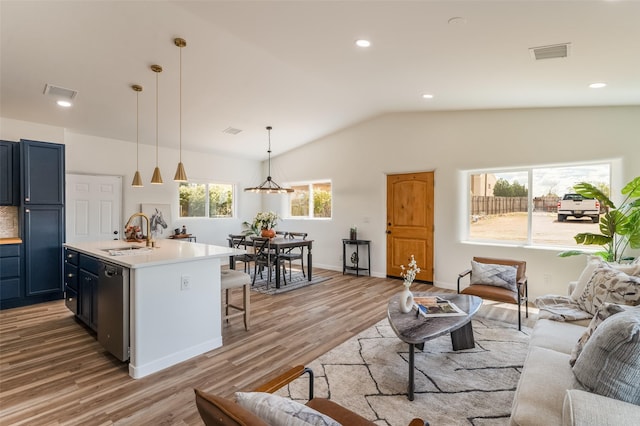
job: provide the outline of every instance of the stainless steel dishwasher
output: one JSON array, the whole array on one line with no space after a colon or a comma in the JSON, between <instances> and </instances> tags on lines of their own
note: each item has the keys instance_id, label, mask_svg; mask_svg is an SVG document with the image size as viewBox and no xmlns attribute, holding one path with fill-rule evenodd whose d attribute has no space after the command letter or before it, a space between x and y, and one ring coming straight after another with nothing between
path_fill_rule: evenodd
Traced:
<instances>
[{"instance_id":1,"label":"stainless steel dishwasher","mask_svg":"<svg viewBox=\"0 0 640 426\"><path fill-rule=\"evenodd\" d=\"M122 361L129 360L129 268L124 267L107 262L101 261L99 267L98 292L98 313L97 332L98 342L108 351Z\"/></svg>"}]
</instances>

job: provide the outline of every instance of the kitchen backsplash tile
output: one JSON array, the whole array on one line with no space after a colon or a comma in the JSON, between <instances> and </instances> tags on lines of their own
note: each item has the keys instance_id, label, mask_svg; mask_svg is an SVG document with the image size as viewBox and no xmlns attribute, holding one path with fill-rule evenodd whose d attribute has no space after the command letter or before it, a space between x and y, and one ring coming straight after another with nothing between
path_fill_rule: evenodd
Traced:
<instances>
[{"instance_id":1,"label":"kitchen backsplash tile","mask_svg":"<svg viewBox=\"0 0 640 426\"><path fill-rule=\"evenodd\" d=\"M14 238L19 237L18 206L0 206L0 238Z\"/></svg>"}]
</instances>

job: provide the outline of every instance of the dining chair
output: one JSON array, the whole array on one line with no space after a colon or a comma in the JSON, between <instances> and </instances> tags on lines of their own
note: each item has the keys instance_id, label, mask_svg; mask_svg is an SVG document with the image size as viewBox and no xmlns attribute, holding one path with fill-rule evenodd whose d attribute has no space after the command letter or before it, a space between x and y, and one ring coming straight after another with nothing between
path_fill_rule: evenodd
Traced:
<instances>
[{"instance_id":1,"label":"dining chair","mask_svg":"<svg viewBox=\"0 0 640 426\"><path fill-rule=\"evenodd\" d=\"M229 247L234 248L246 250L246 235L229 234L228 239ZM244 253L246 254L236 255L232 256L232 262L235 267L235 262L239 261L244 263L244 272L248 273L250 270L250 262L254 261L255 257L253 253Z\"/></svg>"},{"instance_id":2,"label":"dining chair","mask_svg":"<svg viewBox=\"0 0 640 426\"><path fill-rule=\"evenodd\" d=\"M289 262L289 267L290 281L292 274L292 261L300 260L302 273L305 278L306 274L304 268L304 246L299 247L292 247L284 250L280 255L284 260ZM305 240L308 234L303 232L288 232L285 238L295 239L297 238Z\"/></svg>"},{"instance_id":3,"label":"dining chair","mask_svg":"<svg viewBox=\"0 0 640 426\"><path fill-rule=\"evenodd\" d=\"M258 273L258 269L260 266L260 274L263 279L262 268L266 267L268 272L267 275L267 289L271 280L272 272L272 267L278 267L282 266L282 275L284 284L286 285L286 272L284 260L281 256L276 256L274 252L272 251L269 238L255 237L252 238L254 250L254 273L252 281L252 286L254 285Z\"/></svg>"}]
</instances>

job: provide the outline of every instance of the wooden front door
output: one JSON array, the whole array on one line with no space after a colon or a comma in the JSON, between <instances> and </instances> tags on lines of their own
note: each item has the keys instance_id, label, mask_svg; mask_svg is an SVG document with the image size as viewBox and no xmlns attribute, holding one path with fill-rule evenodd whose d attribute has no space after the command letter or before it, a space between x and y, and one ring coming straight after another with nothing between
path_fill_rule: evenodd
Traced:
<instances>
[{"instance_id":1,"label":"wooden front door","mask_svg":"<svg viewBox=\"0 0 640 426\"><path fill-rule=\"evenodd\" d=\"M434 210L434 172L387 175L387 276L394 277L400 277L401 271L400 265L407 267L412 253L421 272L416 276L416 280L433 282L433 244Z\"/></svg>"}]
</instances>

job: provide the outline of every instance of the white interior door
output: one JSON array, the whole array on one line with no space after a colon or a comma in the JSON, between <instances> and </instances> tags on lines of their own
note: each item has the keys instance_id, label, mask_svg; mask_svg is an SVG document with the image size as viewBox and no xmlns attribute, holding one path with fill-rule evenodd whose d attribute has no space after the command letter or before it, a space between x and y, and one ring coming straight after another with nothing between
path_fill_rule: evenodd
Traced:
<instances>
[{"instance_id":1,"label":"white interior door","mask_svg":"<svg viewBox=\"0 0 640 426\"><path fill-rule=\"evenodd\" d=\"M105 176L70 174L66 174L66 242L80 242L119 239L121 231L122 176Z\"/></svg>"}]
</instances>

